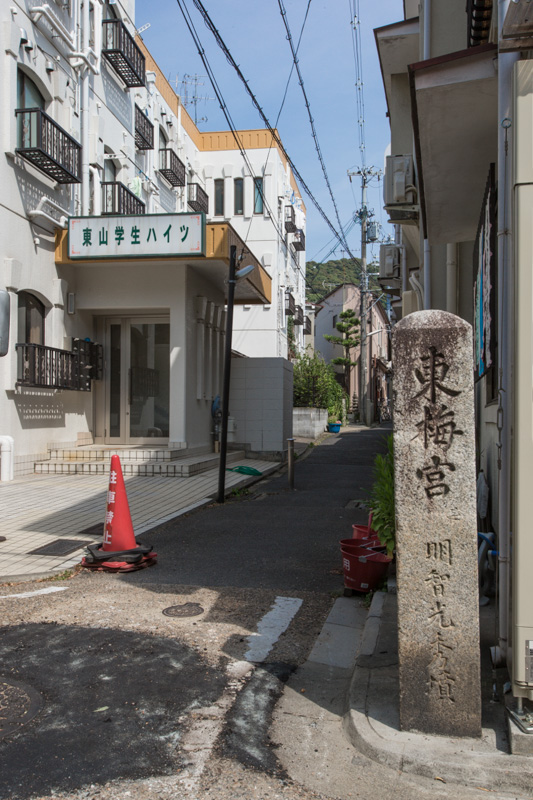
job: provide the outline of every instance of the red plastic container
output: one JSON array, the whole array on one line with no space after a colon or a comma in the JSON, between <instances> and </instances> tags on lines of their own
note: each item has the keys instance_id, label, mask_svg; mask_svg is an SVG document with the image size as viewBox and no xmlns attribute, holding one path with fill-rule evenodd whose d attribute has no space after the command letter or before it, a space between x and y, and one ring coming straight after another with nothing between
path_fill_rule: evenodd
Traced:
<instances>
[{"instance_id":1,"label":"red plastic container","mask_svg":"<svg viewBox=\"0 0 533 800\"><path fill-rule=\"evenodd\" d=\"M378 538L374 537L369 538L359 539L344 539L340 540L341 550L346 549L350 551L362 549L368 549L374 551L385 551L386 547L382 545Z\"/></svg>"},{"instance_id":2,"label":"red plastic container","mask_svg":"<svg viewBox=\"0 0 533 800\"><path fill-rule=\"evenodd\" d=\"M377 588L381 582L385 579L392 558L382 553L368 550L364 553L351 552L346 549L342 549L344 581L345 587L361 592L367 593Z\"/></svg>"}]
</instances>

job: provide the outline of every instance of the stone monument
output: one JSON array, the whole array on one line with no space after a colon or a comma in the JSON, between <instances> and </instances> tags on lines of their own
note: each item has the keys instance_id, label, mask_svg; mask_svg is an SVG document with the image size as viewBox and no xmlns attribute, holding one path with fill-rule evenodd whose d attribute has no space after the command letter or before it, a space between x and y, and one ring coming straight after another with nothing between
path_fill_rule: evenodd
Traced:
<instances>
[{"instance_id":1,"label":"stone monument","mask_svg":"<svg viewBox=\"0 0 533 800\"><path fill-rule=\"evenodd\" d=\"M481 717L475 451L472 328L467 322L447 312L430 310L413 313L402 319L393 331L394 438L400 690L400 729L450 736L481 736Z\"/></svg>"}]
</instances>

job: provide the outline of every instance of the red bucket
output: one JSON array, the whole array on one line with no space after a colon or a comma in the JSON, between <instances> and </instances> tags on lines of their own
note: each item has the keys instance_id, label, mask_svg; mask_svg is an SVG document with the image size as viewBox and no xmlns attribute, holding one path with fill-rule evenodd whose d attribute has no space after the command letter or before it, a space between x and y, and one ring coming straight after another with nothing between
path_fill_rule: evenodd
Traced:
<instances>
[{"instance_id":1,"label":"red bucket","mask_svg":"<svg viewBox=\"0 0 533 800\"><path fill-rule=\"evenodd\" d=\"M368 537L370 538L358 539L344 539L340 540L341 550L348 550L351 552L355 550L368 549L372 551L385 551L386 547L381 543L377 537Z\"/></svg>"},{"instance_id":2,"label":"red bucket","mask_svg":"<svg viewBox=\"0 0 533 800\"><path fill-rule=\"evenodd\" d=\"M382 553L366 550L366 553L355 553L343 548L341 551L343 560L344 583L345 587L361 592L367 593L377 588L387 575L388 567L392 560L392 558Z\"/></svg>"}]
</instances>

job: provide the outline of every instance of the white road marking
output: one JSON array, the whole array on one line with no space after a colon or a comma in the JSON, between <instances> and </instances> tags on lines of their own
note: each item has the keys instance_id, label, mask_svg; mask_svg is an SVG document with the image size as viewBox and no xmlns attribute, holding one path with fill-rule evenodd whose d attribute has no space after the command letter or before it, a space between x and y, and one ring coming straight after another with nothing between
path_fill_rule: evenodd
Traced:
<instances>
[{"instance_id":1,"label":"white road marking","mask_svg":"<svg viewBox=\"0 0 533 800\"><path fill-rule=\"evenodd\" d=\"M63 591L69 587L50 587L40 590L36 590L36 591L0 596L0 599L9 598L23 598L46 594Z\"/></svg>"},{"instance_id":2,"label":"white road marking","mask_svg":"<svg viewBox=\"0 0 533 800\"><path fill-rule=\"evenodd\" d=\"M259 621L257 632L248 636L249 648L245 655L245 659L251 662L263 662L279 637L287 628L302 604L302 600L298 598L277 597L271 610Z\"/></svg>"}]
</instances>

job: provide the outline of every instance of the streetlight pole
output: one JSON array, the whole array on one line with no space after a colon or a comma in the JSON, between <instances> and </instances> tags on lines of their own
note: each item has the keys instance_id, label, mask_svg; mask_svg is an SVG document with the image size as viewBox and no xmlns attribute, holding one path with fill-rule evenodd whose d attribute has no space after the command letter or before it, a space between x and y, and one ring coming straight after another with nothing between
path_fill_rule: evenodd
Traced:
<instances>
[{"instance_id":1,"label":"streetlight pole","mask_svg":"<svg viewBox=\"0 0 533 800\"><path fill-rule=\"evenodd\" d=\"M217 501L223 504L225 495L225 480L227 449L227 439L228 425L231 358L233 318L234 299L236 279L236 246L232 245L230 251L226 324L224 365L223 376L222 410L219 469L218 492Z\"/></svg>"},{"instance_id":2,"label":"streetlight pole","mask_svg":"<svg viewBox=\"0 0 533 800\"><path fill-rule=\"evenodd\" d=\"M222 404L222 411L220 443L219 476L217 502L223 503L225 494L225 479L227 451L227 442L229 407L232 337L235 288L237 281L249 274L256 268L252 264L236 271L237 258L236 254L237 246L231 245L230 252L227 306L223 381Z\"/></svg>"},{"instance_id":3,"label":"streetlight pole","mask_svg":"<svg viewBox=\"0 0 533 800\"><path fill-rule=\"evenodd\" d=\"M372 215L367 209L367 187L370 177L380 177L383 172L372 167L363 167L352 172L348 171L349 180L354 176L361 176L362 201L361 208L357 215L361 223L361 277L360 281L361 303L361 331L360 374L361 418L366 425L371 425L368 391L369 384L368 345L368 279L366 250L368 217Z\"/></svg>"}]
</instances>

